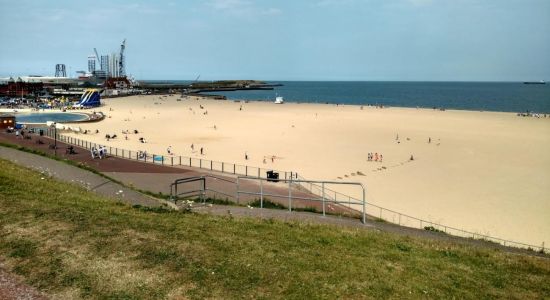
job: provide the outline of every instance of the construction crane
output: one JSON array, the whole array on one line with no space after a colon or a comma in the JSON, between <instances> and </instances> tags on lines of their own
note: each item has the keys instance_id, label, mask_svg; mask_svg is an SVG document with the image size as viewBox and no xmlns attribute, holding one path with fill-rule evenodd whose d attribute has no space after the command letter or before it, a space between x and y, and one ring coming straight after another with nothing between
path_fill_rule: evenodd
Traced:
<instances>
[{"instance_id":1,"label":"construction crane","mask_svg":"<svg viewBox=\"0 0 550 300\"><path fill-rule=\"evenodd\" d=\"M94 48L94 53L95 51L96 58L98 62L98 66L99 64L101 71L102 69L101 64L100 57L98 53L96 48Z\"/></svg>"},{"instance_id":2,"label":"construction crane","mask_svg":"<svg viewBox=\"0 0 550 300\"><path fill-rule=\"evenodd\" d=\"M125 45L126 39L124 39L121 45L120 51L119 68L119 76L123 77L126 76L125 69L125 59L124 55Z\"/></svg>"}]
</instances>

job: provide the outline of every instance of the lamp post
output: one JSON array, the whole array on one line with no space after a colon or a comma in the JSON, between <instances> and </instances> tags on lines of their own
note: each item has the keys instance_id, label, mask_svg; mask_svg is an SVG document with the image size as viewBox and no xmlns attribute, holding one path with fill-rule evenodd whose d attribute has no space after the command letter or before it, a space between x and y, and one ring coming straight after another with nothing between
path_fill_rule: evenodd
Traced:
<instances>
[{"instance_id":1,"label":"lamp post","mask_svg":"<svg viewBox=\"0 0 550 300\"><path fill-rule=\"evenodd\" d=\"M57 154L57 128L56 124L58 123L55 122L50 125L54 127L54 156L58 155Z\"/></svg>"}]
</instances>

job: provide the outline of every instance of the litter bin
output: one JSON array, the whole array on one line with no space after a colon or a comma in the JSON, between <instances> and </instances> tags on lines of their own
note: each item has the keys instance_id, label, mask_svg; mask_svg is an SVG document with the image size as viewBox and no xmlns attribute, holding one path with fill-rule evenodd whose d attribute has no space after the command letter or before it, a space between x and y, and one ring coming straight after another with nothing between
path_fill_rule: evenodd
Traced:
<instances>
[{"instance_id":1,"label":"litter bin","mask_svg":"<svg viewBox=\"0 0 550 300\"><path fill-rule=\"evenodd\" d=\"M267 174L267 181L276 182L280 181L279 180L279 173L271 170L266 172Z\"/></svg>"}]
</instances>

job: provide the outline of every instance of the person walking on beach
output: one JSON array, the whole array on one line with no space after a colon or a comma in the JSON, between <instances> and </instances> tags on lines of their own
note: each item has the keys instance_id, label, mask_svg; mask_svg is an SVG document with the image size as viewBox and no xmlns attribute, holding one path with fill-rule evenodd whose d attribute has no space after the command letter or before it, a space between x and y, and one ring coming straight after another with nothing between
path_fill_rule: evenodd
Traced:
<instances>
[{"instance_id":1,"label":"person walking on beach","mask_svg":"<svg viewBox=\"0 0 550 300\"><path fill-rule=\"evenodd\" d=\"M171 154L171 147L170 145L167 149L167 152L170 156Z\"/></svg>"},{"instance_id":2,"label":"person walking on beach","mask_svg":"<svg viewBox=\"0 0 550 300\"><path fill-rule=\"evenodd\" d=\"M379 161L382 162L383 160L383 156L381 153L380 156Z\"/></svg>"},{"instance_id":3,"label":"person walking on beach","mask_svg":"<svg viewBox=\"0 0 550 300\"><path fill-rule=\"evenodd\" d=\"M429 143L431 143L431 137L429 137L428 142Z\"/></svg>"},{"instance_id":4,"label":"person walking on beach","mask_svg":"<svg viewBox=\"0 0 550 300\"><path fill-rule=\"evenodd\" d=\"M374 156L374 161L378 161L379 159L379 157L378 153L375 153Z\"/></svg>"},{"instance_id":5,"label":"person walking on beach","mask_svg":"<svg viewBox=\"0 0 550 300\"><path fill-rule=\"evenodd\" d=\"M203 147L201 147L200 150L200 154L203 155Z\"/></svg>"},{"instance_id":6,"label":"person walking on beach","mask_svg":"<svg viewBox=\"0 0 550 300\"><path fill-rule=\"evenodd\" d=\"M194 144L191 144L191 148L193 152L194 150Z\"/></svg>"},{"instance_id":7,"label":"person walking on beach","mask_svg":"<svg viewBox=\"0 0 550 300\"><path fill-rule=\"evenodd\" d=\"M245 154L245 160L248 160L248 155L246 151Z\"/></svg>"}]
</instances>

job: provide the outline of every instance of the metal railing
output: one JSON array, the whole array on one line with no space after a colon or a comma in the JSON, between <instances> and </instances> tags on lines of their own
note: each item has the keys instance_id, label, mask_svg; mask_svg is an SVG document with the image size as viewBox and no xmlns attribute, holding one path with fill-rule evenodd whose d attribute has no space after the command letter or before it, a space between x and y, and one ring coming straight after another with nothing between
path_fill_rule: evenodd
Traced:
<instances>
[{"instance_id":1,"label":"metal railing","mask_svg":"<svg viewBox=\"0 0 550 300\"><path fill-rule=\"evenodd\" d=\"M271 171L279 173L282 179L284 174L284 179L297 178L297 172L281 171L270 169L217 161L199 158L183 156L176 156L152 154L141 151L129 150L116 147L104 146L108 155L142 162L175 167L180 166L193 167L226 174L249 176L255 176L263 178L267 178L267 172ZM97 149L99 146L104 144L92 142L61 134L58 129L57 138L58 141L77 146L89 150L95 147ZM51 138L55 138L55 130L46 127L45 135Z\"/></svg>"},{"instance_id":2,"label":"metal railing","mask_svg":"<svg viewBox=\"0 0 550 300\"><path fill-rule=\"evenodd\" d=\"M263 181L273 181L273 178L263 178L247 176L237 176L237 201L239 201L240 194L260 196L260 207L263 208L263 204L264 196L277 197L284 197L288 199L288 208L291 213L292 209L292 200L302 200L320 202L322 206L322 213L324 217L326 214L326 207L327 203L332 203L340 205L343 203L335 199L327 198L324 192L325 190L325 184L354 185L360 186L362 190L363 200L355 200L352 204L362 205L362 222L366 224L366 206L365 195L366 193L365 188L362 183L356 182L346 182L324 181L318 181L298 179L291 179L287 180L288 184L288 193L285 195L281 195L266 193L264 192ZM300 184L305 184L309 183L321 185L322 193L320 197L299 196L293 195L293 184L296 186ZM247 191L241 190L240 181L244 179L247 180L258 180L259 182L260 192Z\"/></svg>"},{"instance_id":3,"label":"metal railing","mask_svg":"<svg viewBox=\"0 0 550 300\"><path fill-rule=\"evenodd\" d=\"M216 194L220 194L230 198L235 198L235 195L231 195L225 192L220 191L210 187L210 185L207 185L207 179L212 179L218 181L220 181L234 185L235 181L228 180L228 179L212 175L205 175L203 176L197 176L177 179L172 183L170 185L170 199L176 202L179 196L189 197L189 196L198 194L200 201L204 204L206 201L206 194L208 191L212 192ZM187 190L183 192L178 192L178 185L185 184L193 183L196 182L200 182L200 187L195 190Z\"/></svg>"},{"instance_id":4,"label":"metal railing","mask_svg":"<svg viewBox=\"0 0 550 300\"><path fill-rule=\"evenodd\" d=\"M513 246L513 247L530 249L541 252L548 253L548 249L544 247L544 242L539 246L508 240L453 227L439 223L415 217L393 210L385 208L366 201L366 211L367 215L372 216L382 221L408 227L440 232L455 236L483 240L500 244L504 246ZM340 203L347 204L349 208L353 209L352 205L358 201L360 201L350 196L321 186L313 182L309 182L301 176L297 176L301 186L316 195L320 195L324 194L327 198L331 199Z\"/></svg>"}]
</instances>

